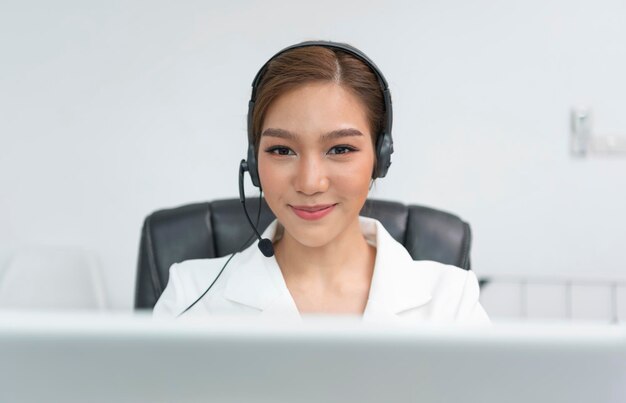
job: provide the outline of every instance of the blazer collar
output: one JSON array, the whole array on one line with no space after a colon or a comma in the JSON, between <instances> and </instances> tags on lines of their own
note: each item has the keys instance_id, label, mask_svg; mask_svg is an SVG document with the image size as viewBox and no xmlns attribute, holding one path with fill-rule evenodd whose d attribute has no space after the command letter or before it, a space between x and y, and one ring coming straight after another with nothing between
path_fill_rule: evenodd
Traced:
<instances>
[{"instance_id":1,"label":"blazer collar","mask_svg":"<svg viewBox=\"0 0 626 403\"><path fill-rule=\"evenodd\" d=\"M299 316L298 309L289 292L275 257L267 258L260 253L257 246L257 241L233 259L234 267L225 287L224 296L228 300L261 310L263 314L274 314ZM282 228L278 227L278 221L274 220L262 234L262 238L275 239L275 234L280 236Z\"/></svg>"},{"instance_id":2,"label":"blazer collar","mask_svg":"<svg viewBox=\"0 0 626 403\"><path fill-rule=\"evenodd\" d=\"M366 237L371 233L375 237L377 250L375 265L368 301L364 314L364 318L383 315L394 316L404 311L421 306L432 300L430 278L416 267L412 258L404 246L395 240L378 220L361 217L361 226Z\"/></svg>"},{"instance_id":3,"label":"blazer collar","mask_svg":"<svg viewBox=\"0 0 626 403\"><path fill-rule=\"evenodd\" d=\"M375 264L368 300L363 317L365 319L384 316L393 316L404 311L424 305L432 299L428 277L423 275L418 268L414 266L412 258L406 249L392 237L378 220L365 217L359 217L362 231L367 241L377 248ZM224 297L232 301L261 310L265 314L276 314L299 317L298 310L290 294L275 258L266 258L258 251L255 243L234 258L232 271L225 288ZM282 228L275 219L263 233L262 237L274 240L275 235L282 236Z\"/></svg>"}]
</instances>

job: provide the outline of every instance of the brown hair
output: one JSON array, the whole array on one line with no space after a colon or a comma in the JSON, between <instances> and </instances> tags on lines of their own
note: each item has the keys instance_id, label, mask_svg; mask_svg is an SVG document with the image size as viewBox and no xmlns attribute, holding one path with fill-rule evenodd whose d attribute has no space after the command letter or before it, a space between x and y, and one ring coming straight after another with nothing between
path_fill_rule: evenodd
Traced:
<instances>
[{"instance_id":1,"label":"brown hair","mask_svg":"<svg viewBox=\"0 0 626 403\"><path fill-rule=\"evenodd\" d=\"M281 95L304 84L317 81L325 81L334 82L349 90L360 99L365 107L370 127L374 149L376 145L377 138L383 127L385 116L384 100L382 90L376 75L364 62L352 55L343 51L320 46L309 46L286 51L269 62L257 89L256 98L252 119L252 138L257 154L263 122L267 111L272 102Z\"/></svg>"}]
</instances>

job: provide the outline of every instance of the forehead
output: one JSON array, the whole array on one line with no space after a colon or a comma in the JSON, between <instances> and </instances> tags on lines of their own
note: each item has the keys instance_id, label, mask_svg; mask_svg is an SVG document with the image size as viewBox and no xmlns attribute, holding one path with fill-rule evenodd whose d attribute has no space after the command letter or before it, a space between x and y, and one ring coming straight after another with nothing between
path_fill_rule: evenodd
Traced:
<instances>
[{"instance_id":1,"label":"forehead","mask_svg":"<svg viewBox=\"0 0 626 403\"><path fill-rule=\"evenodd\" d=\"M318 135L338 130L354 128L366 135L371 135L365 107L360 99L350 91L335 83L323 82L317 82L300 86L281 95L273 101L267 111L263 124L262 131L268 128L283 129L299 136Z\"/></svg>"}]
</instances>

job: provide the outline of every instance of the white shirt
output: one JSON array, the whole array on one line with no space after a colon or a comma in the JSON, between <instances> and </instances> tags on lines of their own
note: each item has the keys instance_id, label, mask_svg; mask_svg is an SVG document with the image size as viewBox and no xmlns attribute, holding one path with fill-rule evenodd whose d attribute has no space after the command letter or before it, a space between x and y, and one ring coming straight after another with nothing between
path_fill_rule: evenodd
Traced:
<instances>
[{"instance_id":1,"label":"white shirt","mask_svg":"<svg viewBox=\"0 0 626 403\"><path fill-rule=\"evenodd\" d=\"M479 301L479 286L474 272L432 261L414 261L406 249L392 237L378 220L359 216L362 232L367 242L377 248L375 263L368 299L363 315L363 321L394 320L415 322L462 323L481 324L490 322ZM233 257L211 289L185 316L193 314L238 315L271 315L297 319L301 318L296 305L287 287L275 257L267 258L261 254L255 243ZM154 307L155 317L175 317L186 309L209 287L230 255L218 258L190 260L171 265L168 285ZM274 240L282 234L283 228L275 219L264 232L262 237Z\"/></svg>"}]
</instances>

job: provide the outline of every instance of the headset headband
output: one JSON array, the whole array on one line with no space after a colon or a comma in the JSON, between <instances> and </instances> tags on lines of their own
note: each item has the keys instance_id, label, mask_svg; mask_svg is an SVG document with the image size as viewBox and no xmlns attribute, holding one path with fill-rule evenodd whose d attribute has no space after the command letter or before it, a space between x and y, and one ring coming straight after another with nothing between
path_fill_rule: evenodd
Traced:
<instances>
[{"instance_id":1,"label":"headset headband","mask_svg":"<svg viewBox=\"0 0 626 403\"><path fill-rule=\"evenodd\" d=\"M256 96L256 89L269 63L278 56L290 50L298 48L314 46L319 46L328 48L332 48L344 51L361 60L373 70L380 84L382 90L384 91L388 90L388 85L386 80L381 72L372 60L359 50L348 44L326 41L308 41L292 45L285 48L273 55L262 67L257 73L252 83L253 90L252 99L255 100Z\"/></svg>"}]
</instances>

